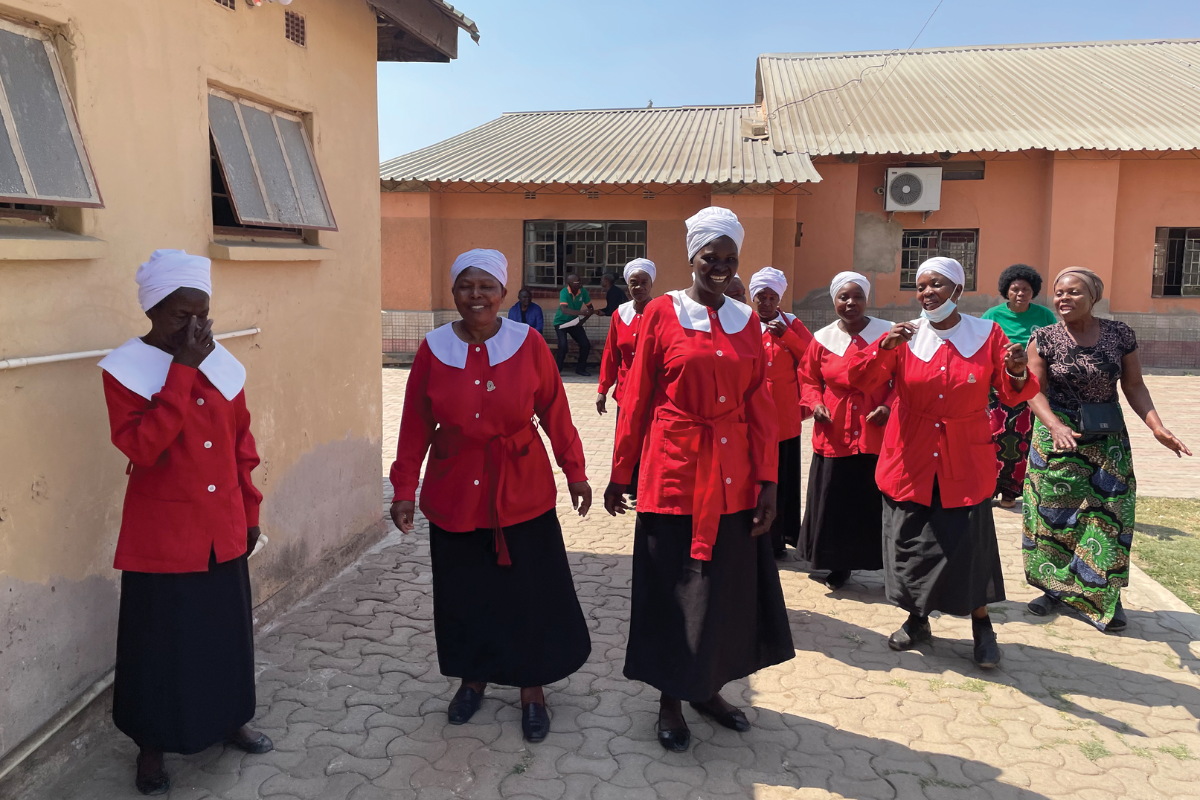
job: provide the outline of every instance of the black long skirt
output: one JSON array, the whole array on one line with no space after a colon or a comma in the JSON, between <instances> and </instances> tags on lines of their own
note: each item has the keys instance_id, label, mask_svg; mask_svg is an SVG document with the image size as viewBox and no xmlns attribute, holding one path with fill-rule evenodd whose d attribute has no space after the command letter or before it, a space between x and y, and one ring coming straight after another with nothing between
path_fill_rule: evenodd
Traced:
<instances>
[{"instance_id":1,"label":"black long skirt","mask_svg":"<svg viewBox=\"0 0 1200 800\"><path fill-rule=\"evenodd\" d=\"M936 482L930 507L911 501L898 502L885 495L883 517L886 594L888 599L909 612L927 615L933 611L965 617L978 607L1005 600L1004 583L991 507L990 498L975 506L949 509L942 507Z\"/></svg>"},{"instance_id":2,"label":"black long skirt","mask_svg":"<svg viewBox=\"0 0 1200 800\"><path fill-rule=\"evenodd\" d=\"M796 547L800 536L801 518L801 447L800 436L778 442L778 451L777 514L770 529L771 542L776 553L783 551L786 543Z\"/></svg>"},{"instance_id":3,"label":"black long skirt","mask_svg":"<svg viewBox=\"0 0 1200 800\"><path fill-rule=\"evenodd\" d=\"M882 514L883 498L874 478L878 455L858 454L841 457L827 457L814 452L809 472L807 499L798 551L814 570L877 570L883 567Z\"/></svg>"},{"instance_id":4,"label":"black long skirt","mask_svg":"<svg viewBox=\"0 0 1200 800\"><path fill-rule=\"evenodd\" d=\"M552 683L573 674L587 659L591 651L590 635L576 593L557 514L553 509L536 518L503 529L512 565L505 567L497 565L491 529L480 529L470 532L449 532L430 524L435 636L440 670L445 676L517 687L535 687Z\"/></svg>"},{"instance_id":5,"label":"black long skirt","mask_svg":"<svg viewBox=\"0 0 1200 800\"><path fill-rule=\"evenodd\" d=\"M627 678L642 681L673 697L690 701L705 701L714 695L727 683L794 657L794 649L778 572L769 536L751 537L753 510L721 516L711 562L691 558L692 516L638 512L635 529L630 626L624 674Z\"/></svg>"},{"instance_id":6,"label":"black long skirt","mask_svg":"<svg viewBox=\"0 0 1200 800\"><path fill-rule=\"evenodd\" d=\"M207 572L186 573L122 572L113 707L114 725L142 748L182 754L200 753L252 719L255 712L254 654L251 594L246 555L220 564L211 555Z\"/></svg>"},{"instance_id":7,"label":"black long skirt","mask_svg":"<svg viewBox=\"0 0 1200 800\"><path fill-rule=\"evenodd\" d=\"M636 500L638 493L638 485L640 478L640 460L634 467L631 480L628 486L627 493L630 498ZM620 408L618 407L615 417L616 421L619 425Z\"/></svg>"}]
</instances>

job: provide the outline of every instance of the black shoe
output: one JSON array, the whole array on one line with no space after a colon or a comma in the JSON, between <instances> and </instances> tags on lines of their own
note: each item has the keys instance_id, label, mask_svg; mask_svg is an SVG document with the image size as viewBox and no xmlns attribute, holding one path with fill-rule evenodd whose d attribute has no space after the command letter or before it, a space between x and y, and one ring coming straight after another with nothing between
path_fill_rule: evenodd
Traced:
<instances>
[{"instance_id":1,"label":"black shoe","mask_svg":"<svg viewBox=\"0 0 1200 800\"><path fill-rule=\"evenodd\" d=\"M837 590L842 588L852 575L851 570L834 570L827 575L824 582L827 587L832 590Z\"/></svg>"},{"instance_id":2,"label":"black shoe","mask_svg":"<svg viewBox=\"0 0 1200 800\"><path fill-rule=\"evenodd\" d=\"M448 723L454 725L462 725L469 721L479 708L483 697L483 693L475 690L464 682L448 705Z\"/></svg>"},{"instance_id":3,"label":"black shoe","mask_svg":"<svg viewBox=\"0 0 1200 800\"><path fill-rule=\"evenodd\" d=\"M661 719L656 724L657 737L660 744L664 749L673 752L686 752L690 746L690 731L685 722L683 728L673 729L663 729Z\"/></svg>"},{"instance_id":4,"label":"black shoe","mask_svg":"<svg viewBox=\"0 0 1200 800\"><path fill-rule=\"evenodd\" d=\"M575 372L577 375L585 377L591 377L591 373L586 369L577 369Z\"/></svg>"},{"instance_id":5,"label":"black shoe","mask_svg":"<svg viewBox=\"0 0 1200 800\"><path fill-rule=\"evenodd\" d=\"M1119 599L1114 614L1111 620L1105 628L1106 632L1119 632L1125 629L1128 623L1123 607Z\"/></svg>"},{"instance_id":6,"label":"black shoe","mask_svg":"<svg viewBox=\"0 0 1200 800\"><path fill-rule=\"evenodd\" d=\"M751 726L743 711L736 708L728 711L707 702L703 703L691 702L691 706L703 715L712 719L724 727L740 732L750 731Z\"/></svg>"},{"instance_id":7,"label":"black shoe","mask_svg":"<svg viewBox=\"0 0 1200 800\"><path fill-rule=\"evenodd\" d=\"M251 754L262 754L270 752L274 749L273 741L266 735L247 728L241 729L232 736L227 738L225 742Z\"/></svg>"},{"instance_id":8,"label":"black shoe","mask_svg":"<svg viewBox=\"0 0 1200 800\"><path fill-rule=\"evenodd\" d=\"M888 638L888 645L893 650L901 651L912 649L922 642L930 641L932 636L928 618L910 614L909 618L901 627Z\"/></svg>"},{"instance_id":9,"label":"black shoe","mask_svg":"<svg viewBox=\"0 0 1200 800\"><path fill-rule=\"evenodd\" d=\"M1044 594L1027 604L1027 609L1036 616L1043 617L1047 616L1056 610L1061 601L1049 595Z\"/></svg>"},{"instance_id":10,"label":"black shoe","mask_svg":"<svg viewBox=\"0 0 1200 800\"><path fill-rule=\"evenodd\" d=\"M532 743L540 742L546 738L550 729L550 719L543 703L530 703L523 706L522 713L522 728L524 739Z\"/></svg>"},{"instance_id":11,"label":"black shoe","mask_svg":"<svg viewBox=\"0 0 1200 800\"><path fill-rule=\"evenodd\" d=\"M972 625L974 644L973 658L976 664L983 668L988 669L995 667L1001 659L1001 654L990 618L979 619L972 618Z\"/></svg>"},{"instance_id":12,"label":"black shoe","mask_svg":"<svg viewBox=\"0 0 1200 800\"><path fill-rule=\"evenodd\" d=\"M140 753L137 759L137 774L135 780L135 786L141 794L150 796L166 794L171 788L171 781L164 768L151 773L143 773L142 764L142 756Z\"/></svg>"},{"instance_id":13,"label":"black shoe","mask_svg":"<svg viewBox=\"0 0 1200 800\"><path fill-rule=\"evenodd\" d=\"M779 560L786 558L786 546L773 550L774 559Z\"/></svg>"}]
</instances>

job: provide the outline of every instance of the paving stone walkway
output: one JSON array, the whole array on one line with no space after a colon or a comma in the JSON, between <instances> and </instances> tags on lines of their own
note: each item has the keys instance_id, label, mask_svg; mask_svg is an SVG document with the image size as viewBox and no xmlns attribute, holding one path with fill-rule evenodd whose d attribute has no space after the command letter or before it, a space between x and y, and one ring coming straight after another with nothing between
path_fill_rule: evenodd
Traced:
<instances>
[{"instance_id":1,"label":"paving stone walkway","mask_svg":"<svg viewBox=\"0 0 1200 800\"><path fill-rule=\"evenodd\" d=\"M578 591L591 630L593 654L577 675L548 688L553 731L543 744L527 745L520 735L518 690L490 687L481 710L468 726L447 726L445 708L457 685L439 674L435 651L427 527L406 538L394 533L342 575L262 632L258 639L258 726L275 739L276 752L254 757L219 745L195 757L168 757L176 798L351 800L492 800L642 800L729 797L1114 799L1197 797L1200 766L1200 623L1144 575L1136 575L1126 600L1131 625L1123 635L1103 635L1073 616L1038 620L1023 609L1036 594L1021 579L1018 515L995 510L1010 601L993 606L1004 658L999 670L981 671L969 661L971 633L966 619L934 619L935 643L910 653L893 653L885 640L905 616L885 601L878 573L864 574L836 594L809 580L801 564L789 559L780 569L797 649L795 659L727 687L726 698L745 708L755 728L744 736L711 725L687 709L695 743L687 754L667 754L655 741L656 691L621 676L628 621L633 519L611 519L598 507L585 521L569 516L560 474L560 513ZM57 800L139 797L132 788L133 745L114 731L110 743L78 765L43 796ZM607 480L614 417L594 413L594 383L572 379L567 388L584 441L597 500ZM406 371L385 369L385 472L394 446ZM1155 396L1200 397L1200 379L1156 378ZM1140 485L1150 491L1179 474L1162 474L1137 438ZM1200 431L1175 402L1167 422L1200 446ZM1195 461L1189 479L1168 485L1195 489Z\"/></svg>"}]
</instances>

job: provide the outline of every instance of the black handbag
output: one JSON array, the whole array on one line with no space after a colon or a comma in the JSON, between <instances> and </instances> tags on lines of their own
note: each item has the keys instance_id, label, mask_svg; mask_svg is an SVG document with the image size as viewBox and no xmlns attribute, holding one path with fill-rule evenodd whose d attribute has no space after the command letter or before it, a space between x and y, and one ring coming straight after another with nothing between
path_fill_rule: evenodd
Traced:
<instances>
[{"instance_id":1,"label":"black handbag","mask_svg":"<svg viewBox=\"0 0 1200 800\"><path fill-rule=\"evenodd\" d=\"M1117 434L1123 431L1125 427L1123 416L1119 403L1082 403L1080 407L1080 421L1081 433L1088 435L1108 435Z\"/></svg>"}]
</instances>

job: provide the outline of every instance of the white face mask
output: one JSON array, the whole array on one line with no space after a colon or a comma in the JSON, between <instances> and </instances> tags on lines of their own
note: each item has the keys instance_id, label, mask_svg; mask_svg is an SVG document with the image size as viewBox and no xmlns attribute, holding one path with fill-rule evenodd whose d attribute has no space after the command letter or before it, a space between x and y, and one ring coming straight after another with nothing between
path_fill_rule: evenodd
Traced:
<instances>
[{"instance_id":1,"label":"white face mask","mask_svg":"<svg viewBox=\"0 0 1200 800\"><path fill-rule=\"evenodd\" d=\"M956 303L953 299L949 299L941 305L931 310L923 309L920 316L925 319L933 323L939 323L945 320L954 313L957 307ZM961 291L959 296L961 299Z\"/></svg>"}]
</instances>

